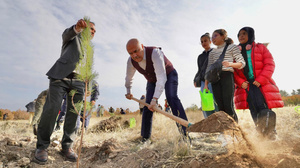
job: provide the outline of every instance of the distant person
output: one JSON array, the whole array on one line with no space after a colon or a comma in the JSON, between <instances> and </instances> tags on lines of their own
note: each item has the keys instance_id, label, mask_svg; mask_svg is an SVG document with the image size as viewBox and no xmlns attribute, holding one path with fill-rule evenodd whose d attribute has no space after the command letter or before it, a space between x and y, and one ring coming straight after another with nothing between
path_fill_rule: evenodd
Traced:
<instances>
[{"instance_id":1,"label":"distant person","mask_svg":"<svg viewBox=\"0 0 300 168\"><path fill-rule=\"evenodd\" d=\"M84 129L87 131L90 120L92 111L95 105L99 95L100 95L99 88L99 87L98 83L94 80L91 81L89 85L89 90L90 94L87 94L90 96L86 99L90 99L91 110L86 111L85 118ZM79 116L78 114L77 121L77 129L80 129L80 123L84 124L83 123L83 116L84 110L83 107Z\"/></svg>"},{"instance_id":2,"label":"distant person","mask_svg":"<svg viewBox=\"0 0 300 168\"><path fill-rule=\"evenodd\" d=\"M35 112L35 105L36 99L33 101L28 103L25 107L27 108L27 112Z\"/></svg>"},{"instance_id":3,"label":"distant person","mask_svg":"<svg viewBox=\"0 0 300 168\"><path fill-rule=\"evenodd\" d=\"M61 124L63 123L67 108L67 95L65 94L62 101L61 111L60 109L59 114L57 118L56 123L55 131L61 130L60 129L60 124Z\"/></svg>"},{"instance_id":4,"label":"distant person","mask_svg":"<svg viewBox=\"0 0 300 168\"><path fill-rule=\"evenodd\" d=\"M165 110L166 112L171 113L171 110L168 102L166 98L165 101L165 106L164 104Z\"/></svg>"},{"instance_id":5,"label":"distant person","mask_svg":"<svg viewBox=\"0 0 300 168\"><path fill-rule=\"evenodd\" d=\"M120 114L126 114L124 110L122 109L124 108L120 108Z\"/></svg>"},{"instance_id":6,"label":"distant person","mask_svg":"<svg viewBox=\"0 0 300 168\"><path fill-rule=\"evenodd\" d=\"M144 113L143 112L143 110L144 108L146 106L141 103L139 103L140 114ZM146 101L145 96L146 95L142 95L140 99L142 101L145 103L145 99Z\"/></svg>"},{"instance_id":7,"label":"distant person","mask_svg":"<svg viewBox=\"0 0 300 168\"><path fill-rule=\"evenodd\" d=\"M284 106L279 90L272 78L275 68L275 64L273 58L271 54L265 45L255 42L255 38L254 29L250 27L244 27L238 32L239 46L240 46L242 55L246 62L246 65L244 69L236 69L234 74L236 86L235 95L235 105L237 109L250 109L251 115L256 127L259 121L259 116L260 112L264 110L268 110L272 108L278 108ZM273 128L270 128L261 133L266 137L270 139L276 139L276 132L275 128L276 120L276 115L272 118L269 114L268 119L268 126Z\"/></svg>"},{"instance_id":8,"label":"distant person","mask_svg":"<svg viewBox=\"0 0 300 168\"><path fill-rule=\"evenodd\" d=\"M67 102L67 112L65 117L64 130L63 137L61 141L62 147L61 154L68 160L75 162L77 161L77 155L72 149L72 145L75 139L76 122L77 120L78 114L74 113L74 108L72 104L72 99L74 103L81 102L83 99L85 83L77 78L77 74L76 67L79 64L81 52L81 31L85 28L89 26L90 27L91 35L93 39L96 30L95 29L95 25L92 21L89 25L81 18L77 23L64 31L62 35L62 46L60 58L56 62L52 67L47 73L47 75L50 81L49 84L49 90L41 118L41 120L38 126L37 138L37 142L35 154L35 159L41 163L45 163L48 159L48 154L47 149L50 144L50 138L53 131L58 113L61 107L61 104L64 94L68 93ZM69 94L71 90L77 90L73 98Z\"/></svg>"},{"instance_id":9,"label":"distant person","mask_svg":"<svg viewBox=\"0 0 300 168\"><path fill-rule=\"evenodd\" d=\"M3 116L3 121L5 121L7 119L8 115L8 113L5 113Z\"/></svg>"},{"instance_id":10,"label":"distant person","mask_svg":"<svg viewBox=\"0 0 300 168\"><path fill-rule=\"evenodd\" d=\"M204 49L204 51L198 56L197 60L198 70L194 78L194 86L197 87L201 87L201 92L205 91L204 90L205 84L205 73L207 68L208 60L209 53L212 51L211 44L211 38L209 33L206 33L200 37L200 41L202 46ZM215 110L209 111L202 111L203 113L204 118L206 118L212 114L217 110L218 112L216 102L215 105ZM208 83L208 88L211 93L213 93L211 83ZM202 99L201 101L203 101Z\"/></svg>"},{"instance_id":11,"label":"distant person","mask_svg":"<svg viewBox=\"0 0 300 168\"><path fill-rule=\"evenodd\" d=\"M158 104L158 108L162 110L163 109L161 105L162 104Z\"/></svg>"},{"instance_id":12,"label":"distant person","mask_svg":"<svg viewBox=\"0 0 300 168\"><path fill-rule=\"evenodd\" d=\"M37 135L37 127L40 121L41 116L45 102L47 97L48 89L47 89L43 91L38 95L38 96L36 100L35 107L35 113L32 120L31 124L33 127L33 131L34 135Z\"/></svg>"},{"instance_id":13,"label":"distant person","mask_svg":"<svg viewBox=\"0 0 300 168\"><path fill-rule=\"evenodd\" d=\"M131 39L127 42L126 49L130 56L127 62L127 68L125 82L125 86L127 90L126 98L130 100L133 96L131 93L132 83L133 77L136 71L144 75L147 81L146 94L146 103L151 104L147 107L144 107L142 118L141 134L142 138L142 142L148 141L151 136L152 123L154 107L158 105L158 100L164 90L168 101L174 115L179 117L185 120L187 120L186 114L180 100L177 95L178 85L178 75L175 69L170 61L169 61L160 48L156 47L147 47L140 43L138 39ZM188 136L185 127L177 124L179 131L183 136L185 141Z\"/></svg>"},{"instance_id":14,"label":"distant person","mask_svg":"<svg viewBox=\"0 0 300 168\"><path fill-rule=\"evenodd\" d=\"M222 71L220 75L220 80L212 84L213 95L220 111L224 111L230 116L238 123L238 118L234 108L233 102L234 90L234 77L233 73L235 68L241 69L245 67L245 62L243 57L237 45L233 44L232 39L227 36L226 30L222 29L218 29L213 32L212 39L213 44L217 46L217 48L214 48L209 54L209 58L208 62L207 69L209 69L210 65L216 61L220 56L225 48L226 44L229 47L225 51L225 55L222 64L223 64ZM204 89L208 89L208 85L209 81L208 82L206 78Z\"/></svg>"},{"instance_id":15,"label":"distant person","mask_svg":"<svg viewBox=\"0 0 300 168\"><path fill-rule=\"evenodd\" d=\"M46 99L48 91L48 89L44 90L38 95L38 96L35 103L35 108L34 115L32 119L31 125L33 126L33 131L34 135L37 135L37 125L39 124L41 116L43 109Z\"/></svg>"},{"instance_id":16,"label":"distant person","mask_svg":"<svg viewBox=\"0 0 300 168\"><path fill-rule=\"evenodd\" d=\"M101 105L99 103L98 106L96 110L96 117L101 117L100 111L101 109Z\"/></svg>"},{"instance_id":17,"label":"distant person","mask_svg":"<svg viewBox=\"0 0 300 168\"><path fill-rule=\"evenodd\" d=\"M101 104L100 113L101 118L104 114L104 110L105 111L103 104L102 106Z\"/></svg>"},{"instance_id":18,"label":"distant person","mask_svg":"<svg viewBox=\"0 0 300 168\"><path fill-rule=\"evenodd\" d=\"M114 108L110 107L109 110L110 113L114 113L115 112Z\"/></svg>"}]
</instances>

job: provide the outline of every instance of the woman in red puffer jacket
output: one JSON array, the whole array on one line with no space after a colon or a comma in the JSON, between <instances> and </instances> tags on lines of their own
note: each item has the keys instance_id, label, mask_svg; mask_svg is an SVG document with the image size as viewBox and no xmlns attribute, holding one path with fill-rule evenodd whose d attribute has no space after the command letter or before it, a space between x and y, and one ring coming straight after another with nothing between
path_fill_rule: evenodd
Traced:
<instances>
[{"instance_id":1,"label":"woman in red puffer jacket","mask_svg":"<svg viewBox=\"0 0 300 168\"><path fill-rule=\"evenodd\" d=\"M234 102L237 109L250 109L251 115L256 125L258 121L258 115L260 111L273 108L278 108L284 106L279 90L272 78L273 73L275 68L275 64L272 56L268 49L263 44L255 43L254 29L250 27L244 27L239 31L238 36L241 52L246 62L246 66L242 69L235 69L234 73L234 77L236 86L234 97Z\"/></svg>"}]
</instances>

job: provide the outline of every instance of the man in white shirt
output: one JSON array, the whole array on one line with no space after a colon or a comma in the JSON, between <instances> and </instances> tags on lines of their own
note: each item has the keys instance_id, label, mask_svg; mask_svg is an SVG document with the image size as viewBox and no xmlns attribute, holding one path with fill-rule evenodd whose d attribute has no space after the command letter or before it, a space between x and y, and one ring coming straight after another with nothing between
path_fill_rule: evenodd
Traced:
<instances>
[{"instance_id":1,"label":"man in white shirt","mask_svg":"<svg viewBox=\"0 0 300 168\"><path fill-rule=\"evenodd\" d=\"M136 39L130 39L126 46L128 52L130 56L127 63L127 69L125 81L125 86L127 90L126 98L130 100L133 96L131 92L132 84L133 77L136 71L136 70L145 76L147 80L146 97L146 103L150 104L150 106L144 108L142 119L142 124L141 131L142 141L145 141L149 139L151 135L153 113L152 113L154 106L158 106L157 105L158 100L165 88L166 97L169 103L173 113L173 115L178 116L183 119L187 120L187 117L183 107L177 95L178 83L178 75L172 64L166 57L160 48L154 47L147 47L142 44ZM177 125L184 138L188 137L186 131L185 127L178 124Z\"/></svg>"}]
</instances>

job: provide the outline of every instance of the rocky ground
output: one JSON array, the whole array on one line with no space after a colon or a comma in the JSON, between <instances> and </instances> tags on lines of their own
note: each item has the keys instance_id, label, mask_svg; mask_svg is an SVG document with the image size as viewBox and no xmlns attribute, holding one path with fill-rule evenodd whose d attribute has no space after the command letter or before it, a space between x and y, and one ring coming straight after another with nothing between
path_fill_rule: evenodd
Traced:
<instances>
[{"instance_id":1,"label":"rocky ground","mask_svg":"<svg viewBox=\"0 0 300 168\"><path fill-rule=\"evenodd\" d=\"M80 167L99 167L103 168L114 167L134 168L143 167L179 167L188 168L207 167L222 168L227 167L234 168L259 167L274 168L300 167L300 115L291 110L293 108L285 108L277 111L277 126L278 138L274 141L267 140L260 137L253 128L253 124L250 119L247 111L238 113L240 121L239 124L227 119L225 115L214 116L202 121L199 128L199 122L194 122L194 129L190 134L192 140L191 144L184 142L177 133L177 129L173 121L159 114L155 114L154 119L153 137L151 142L142 143L139 136L140 126L140 116L117 117L97 118L93 118L89 130L84 133L84 137L82 151L80 157ZM33 155L35 150L36 138L32 133L32 129L27 121L0 121L0 168L5 167L62 167L67 168L76 167L76 163L65 161L59 153L60 147L59 143L62 134L61 130L53 133L51 146L48 148L49 156L48 161L44 166L36 163ZM129 128L129 118L133 117L137 118L137 126L133 128ZM195 121L195 116L201 112L193 113L188 113L188 117ZM79 135L74 145L74 150L78 149L80 137ZM156 123L164 123L165 127L160 126ZM170 138L172 134L176 134L174 137ZM227 128L225 129L215 129L217 128Z\"/></svg>"}]
</instances>

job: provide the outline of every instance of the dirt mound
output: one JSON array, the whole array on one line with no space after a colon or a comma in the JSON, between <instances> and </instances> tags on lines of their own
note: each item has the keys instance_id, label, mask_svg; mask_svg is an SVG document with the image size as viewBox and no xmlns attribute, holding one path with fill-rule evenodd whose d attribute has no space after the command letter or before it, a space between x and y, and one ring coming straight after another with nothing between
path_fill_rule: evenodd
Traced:
<instances>
[{"instance_id":1,"label":"dirt mound","mask_svg":"<svg viewBox=\"0 0 300 168\"><path fill-rule=\"evenodd\" d=\"M188 129L189 132L201 132L210 133L223 132L226 130L238 130L238 126L236 122L226 113L222 111L218 112L217 112L209 116L209 117L194 124L190 127Z\"/></svg>"},{"instance_id":2,"label":"dirt mound","mask_svg":"<svg viewBox=\"0 0 300 168\"><path fill-rule=\"evenodd\" d=\"M159 153L157 152L159 151L148 149L149 148L145 148L143 149L139 151L138 151L137 155L139 156L142 161L140 165L140 167L154 167L156 163L154 162L157 160L161 159L161 157Z\"/></svg>"},{"instance_id":3,"label":"dirt mound","mask_svg":"<svg viewBox=\"0 0 300 168\"><path fill-rule=\"evenodd\" d=\"M90 161L99 161L99 160L103 162L108 162L112 159L117 156L118 151L121 147L116 141L115 139L111 138L112 139L105 140L102 144L101 146L97 147L97 149L93 152L95 153L90 155L92 156L90 159Z\"/></svg>"},{"instance_id":4,"label":"dirt mound","mask_svg":"<svg viewBox=\"0 0 300 168\"><path fill-rule=\"evenodd\" d=\"M295 168L300 167L300 163L297 158L290 156L285 156L284 158L280 160L278 164L275 168L293 168L291 167Z\"/></svg>"},{"instance_id":5,"label":"dirt mound","mask_svg":"<svg viewBox=\"0 0 300 168\"><path fill-rule=\"evenodd\" d=\"M125 120L126 121L122 120L122 117L113 116L108 119L104 120L103 120L98 124L97 124L90 129L89 128L89 132L95 133L106 132L110 132L115 131L119 129L129 128L129 121Z\"/></svg>"},{"instance_id":6,"label":"dirt mound","mask_svg":"<svg viewBox=\"0 0 300 168\"><path fill-rule=\"evenodd\" d=\"M0 168L1 166L14 167L27 167L30 163L30 158L28 157L29 153L28 151L24 151L27 143L30 142L30 139L16 140L10 139L12 138L5 137L4 139L0 141Z\"/></svg>"},{"instance_id":7,"label":"dirt mound","mask_svg":"<svg viewBox=\"0 0 300 168\"><path fill-rule=\"evenodd\" d=\"M223 168L227 167L234 168L246 168L253 167L262 168L263 166L262 164L258 162L255 158L251 156L246 154L232 153L231 154L218 156L206 155L200 155L193 159L188 162L185 167L206 167Z\"/></svg>"},{"instance_id":8,"label":"dirt mound","mask_svg":"<svg viewBox=\"0 0 300 168\"><path fill-rule=\"evenodd\" d=\"M235 150L233 151L240 150L248 150L252 151L253 149L251 145L245 135L245 134L240 127L234 120L232 117L231 117L226 113L222 111L220 111L211 115L207 118L199 122L194 124L190 127L189 126L188 131L192 132L213 133L223 133L224 135L225 141Z\"/></svg>"},{"instance_id":9,"label":"dirt mound","mask_svg":"<svg viewBox=\"0 0 300 168\"><path fill-rule=\"evenodd\" d=\"M207 133L221 133L222 137L221 143L226 144L228 151L225 161L221 159L224 157L213 157L213 162L204 166L213 167L228 167L261 167L262 164L256 159L254 150L248 139L246 138L245 134L240 127L234 120L234 119L225 112L221 111L213 114L188 128L188 131L192 132ZM230 160L232 156L232 164ZM238 163L240 165L234 165ZM229 155L229 153L233 153Z\"/></svg>"},{"instance_id":10,"label":"dirt mound","mask_svg":"<svg viewBox=\"0 0 300 168\"><path fill-rule=\"evenodd\" d=\"M298 143L294 145L292 152L293 153L297 155L300 155L300 143Z\"/></svg>"},{"instance_id":11,"label":"dirt mound","mask_svg":"<svg viewBox=\"0 0 300 168\"><path fill-rule=\"evenodd\" d=\"M156 150L150 149L146 147L141 149L140 148L132 149L127 146L123 146L118 143L116 139L112 138L106 141L97 146L91 147L83 147L83 156L86 167L98 167L94 165L101 165L105 164L104 168L105 167L130 167L134 168L143 167L156 167L157 161L162 159L165 156ZM101 167L103 166L98 166Z\"/></svg>"}]
</instances>

